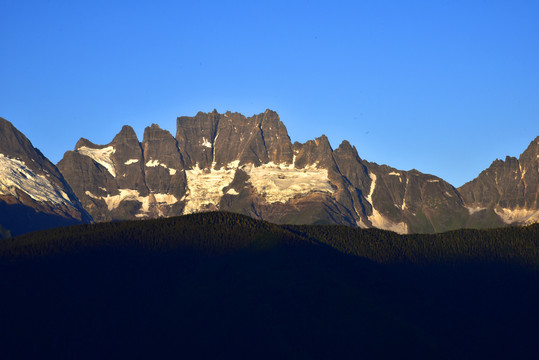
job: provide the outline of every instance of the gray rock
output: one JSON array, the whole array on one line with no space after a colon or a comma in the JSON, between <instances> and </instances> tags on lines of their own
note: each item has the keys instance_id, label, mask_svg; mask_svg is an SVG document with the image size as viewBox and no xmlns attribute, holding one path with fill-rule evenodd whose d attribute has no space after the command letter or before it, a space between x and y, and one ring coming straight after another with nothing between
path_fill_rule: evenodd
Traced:
<instances>
[{"instance_id":1,"label":"gray rock","mask_svg":"<svg viewBox=\"0 0 539 360\"><path fill-rule=\"evenodd\" d=\"M478 177L458 189L467 207L474 213L484 213L483 218L476 220L474 226L483 227L500 225L500 218L505 223L525 224L539 221L539 136L533 140L525 151L517 158L507 156L505 160L496 160L485 170L480 173ZM498 218L486 214L498 213Z\"/></svg>"}]
</instances>

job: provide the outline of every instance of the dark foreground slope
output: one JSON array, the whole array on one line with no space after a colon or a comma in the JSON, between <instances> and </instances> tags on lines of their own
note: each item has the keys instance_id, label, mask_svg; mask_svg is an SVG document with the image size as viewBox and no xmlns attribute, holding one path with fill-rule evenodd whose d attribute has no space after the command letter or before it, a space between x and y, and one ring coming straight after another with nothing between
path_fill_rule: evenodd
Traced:
<instances>
[{"instance_id":1,"label":"dark foreground slope","mask_svg":"<svg viewBox=\"0 0 539 360\"><path fill-rule=\"evenodd\" d=\"M1 358L326 358L423 358L450 359L537 358L539 283L539 226L481 231L461 231L435 235L407 236L376 230L359 230L335 226L279 226L233 214L206 213L169 219L84 225L29 234L0 242L0 320Z\"/></svg>"}]
</instances>

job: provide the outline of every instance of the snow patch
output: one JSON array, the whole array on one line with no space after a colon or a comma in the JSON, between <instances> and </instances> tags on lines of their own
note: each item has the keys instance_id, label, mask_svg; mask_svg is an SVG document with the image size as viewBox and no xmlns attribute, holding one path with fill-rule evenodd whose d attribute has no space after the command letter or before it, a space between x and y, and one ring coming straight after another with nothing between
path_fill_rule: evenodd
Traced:
<instances>
[{"instance_id":1,"label":"snow patch","mask_svg":"<svg viewBox=\"0 0 539 360\"><path fill-rule=\"evenodd\" d=\"M80 154L87 156L91 158L96 162L106 168L113 177L116 177L116 170L113 162L110 156L115 153L116 149L112 146L110 146L100 149L95 149L84 146L76 150Z\"/></svg>"},{"instance_id":2,"label":"snow patch","mask_svg":"<svg viewBox=\"0 0 539 360\"><path fill-rule=\"evenodd\" d=\"M158 194L153 194L156 203L161 204L171 205L176 203L178 201L175 196L174 196L170 194L166 194L156 193Z\"/></svg>"},{"instance_id":3,"label":"snow patch","mask_svg":"<svg viewBox=\"0 0 539 360\"><path fill-rule=\"evenodd\" d=\"M406 196L409 182L409 178L407 177L406 179L405 192L403 196L402 204L401 209L402 210L404 210L406 207ZM415 217L415 214L414 215Z\"/></svg>"},{"instance_id":4,"label":"snow patch","mask_svg":"<svg viewBox=\"0 0 539 360\"><path fill-rule=\"evenodd\" d=\"M428 183L436 183L440 181L441 180L435 179L430 179L432 180L427 180Z\"/></svg>"},{"instance_id":5,"label":"snow patch","mask_svg":"<svg viewBox=\"0 0 539 360\"><path fill-rule=\"evenodd\" d=\"M302 168L296 168L292 165L282 164L276 164L272 162L256 167L249 165L243 166L242 170L246 172L249 176L249 181L259 194L263 195L265 199L268 203L274 203L279 202L284 203L297 196L303 196L311 192L334 193L335 191L329 180L327 169L318 169L316 164Z\"/></svg>"},{"instance_id":6,"label":"snow patch","mask_svg":"<svg viewBox=\"0 0 539 360\"><path fill-rule=\"evenodd\" d=\"M150 160L146 162L145 166L148 167L156 167L161 165L163 164L160 164L158 160ZM165 166L166 168L166 165L162 165Z\"/></svg>"},{"instance_id":7,"label":"snow patch","mask_svg":"<svg viewBox=\"0 0 539 360\"><path fill-rule=\"evenodd\" d=\"M132 159L128 160L123 164L128 165L133 164L138 162L140 160L138 159Z\"/></svg>"},{"instance_id":8,"label":"snow patch","mask_svg":"<svg viewBox=\"0 0 539 360\"><path fill-rule=\"evenodd\" d=\"M328 179L328 171L324 169L318 169L316 164L300 169L295 168L293 164L276 164L272 162L256 167L252 164L240 165L238 159L216 170L216 163L212 162L212 167L208 169L200 169L198 164L193 168L186 171L187 182L189 191L186 198L187 202L184 212L186 214L204 210L210 206L218 207L223 194L223 189L233 181L236 172L239 168L249 176L249 181L256 191L263 196L268 203L280 202L284 203L297 196L302 196L312 192L324 192L331 193L336 192ZM240 195L235 189L230 189L225 193L233 195Z\"/></svg>"},{"instance_id":9,"label":"snow patch","mask_svg":"<svg viewBox=\"0 0 539 360\"><path fill-rule=\"evenodd\" d=\"M68 196L64 191L60 190L60 193L65 200L70 201Z\"/></svg>"},{"instance_id":10,"label":"snow patch","mask_svg":"<svg viewBox=\"0 0 539 360\"><path fill-rule=\"evenodd\" d=\"M209 205L213 205L217 208L223 193L223 188L227 187L233 180L237 169L237 161L219 169L200 169L198 162L195 167L189 170L186 170L186 174L188 189L187 203L184 210L184 214L194 213L202 210Z\"/></svg>"},{"instance_id":11,"label":"snow patch","mask_svg":"<svg viewBox=\"0 0 539 360\"><path fill-rule=\"evenodd\" d=\"M400 176L401 174L397 172L391 172L389 173L388 174L388 175L395 176Z\"/></svg>"},{"instance_id":12,"label":"snow patch","mask_svg":"<svg viewBox=\"0 0 539 360\"><path fill-rule=\"evenodd\" d=\"M176 174L177 170L172 168L168 168L167 165L161 163L157 160L150 160L146 162L145 166L148 167L156 167L160 166L164 168L169 170L169 173L172 177L172 175Z\"/></svg>"},{"instance_id":13,"label":"snow patch","mask_svg":"<svg viewBox=\"0 0 539 360\"><path fill-rule=\"evenodd\" d=\"M167 194L151 194L147 196L140 196L138 190L128 189L119 189L120 194L116 195L108 195L105 197L93 195L90 191L86 191L85 194L90 197L96 199L104 200L109 211L110 211L118 207L122 201L137 201L141 203L141 211L145 213L149 212L150 205L171 205L177 202L177 200L173 195Z\"/></svg>"},{"instance_id":14,"label":"snow patch","mask_svg":"<svg viewBox=\"0 0 539 360\"><path fill-rule=\"evenodd\" d=\"M482 211L487 209L484 207L471 207L465 206L465 207L468 211L470 215Z\"/></svg>"},{"instance_id":15,"label":"snow patch","mask_svg":"<svg viewBox=\"0 0 539 360\"><path fill-rule=\"evenodd\" d=\"M535 209L523 209L517 208L515 209L502 208L498 209L494 209L495 213L507 224L516 223L530 224L539 222L539 210Z\"/></svg>"},{"instance_id":16,"label":"snow patch","mask_svg":"<svg viewBox=\"0 0 539 360\"><path fill-rule=\"evenodd\" d=\"M204 137L201 139L203 140L201 145L205 147L210 148L212 147L212 144Z\"/></svg>"},{"instance_id":17,"label":"snow patch","mask_svg":"<svg viewBox=\"0 0 539 360\"><path fill-rule=\"evenodd\" d=\"M366 200L373 206L372 197L376 184L377 177L376 176L374 173L369 173L369 175L371 179L371 183L369 195L366 196Z\"/></svg>"}]
</instances>

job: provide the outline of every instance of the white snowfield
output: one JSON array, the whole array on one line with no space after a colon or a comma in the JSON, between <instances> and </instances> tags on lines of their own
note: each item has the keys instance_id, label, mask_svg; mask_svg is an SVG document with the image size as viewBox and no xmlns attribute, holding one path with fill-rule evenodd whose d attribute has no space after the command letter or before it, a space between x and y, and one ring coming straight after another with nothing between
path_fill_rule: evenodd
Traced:
<instances>
[{"instance_id":1,"label":"white snowfield","mask_svg":"<svg viewBox=\"0 0 539 360\"><path fill-rule=\"evenodd\" d=\"M202 139L202 143L201 145L205 147L210 148L212 147L212 143L204 137Z\"/></svg>"},{"instance_id":2,"label":"white snowfield","mask_svg":"<svg viewBox=\"0 0 539 360\"><path fill-rule=\"evenodd\" d=\"M335 193L335 190L328 178L328 169L318 169L317 164L310 165L304 168L297 168L292 164L275 164L271 162L257 167L250 164L242 167L242 170L246 172L249 176L249 181L259 194L263 195L265 199L268 203L274 203L278 202L285 203L294 197L306 195L311 192Z\"/></svg>"},{"instance_id":3,"label":"white snowfield","mask_svg":"<svg viewBox=\"0 0 539 360\"><path fill-rule=\"evenodd\" d=\"M36 173L26 166L24 162L19 160L10 158L0 153L0 195L11 195L18 197L16 189L21 190L33 199L39 202L50 202L56 204L61 204L72 207L74 206L69 199L68 195L51 182L44 176Z\"/></svg>"},{"instance_id":4,"label":"white snowfield","mask_svg":"<svg viewBox=\"0 0 539 360\"><path fill-rule=\"evenodd\" d=\"M111 174L114 177L116 177L116 170L113 162L110 156L115 153L116 149L112 146L110 146L100 149L95 149L84 146L76 150L80 154L87 156L91 158L99 164L106 168Z\"/></svg>"},{"instance_id":5,"label":"white snowfield","mask_svg":"<svg viewBox=\"0 0 539 360\"><path fill-rule=\"evenodd\" d=\"M136 159L131 159L127 160L124 164L126 165L130 165L138 162L140 160Z\"/></svg>"},{"instance_id":6,"label":"white snowfield","mask_svg":"<svg viewBox=\"0 0 539 360\"><path fill-rule=\"evenodd\" d=\"M368 173L372 181L369 194L365 197L367 201L371 204L372 208L372 215L368 216L368 220L372 223L372 226L381 229L393 231L397 233L402 234L408 233L408 225L404 222L396 223L384 217L379 211L375 209L373 203L372 198L376 185L377 176L373 173ZM403 209L405 204L403 199Z\"/></svg>"},{"instance_id":7,"label":"white snowfield","mask_svg":"<svg viewBox=\"0 0 539 360\"><path fill-rule=\"evenodd\" d=\"M156 167L160 165L159 161L157 160L150 160L146 162L145 166L148 167Z\"/></svg>"},{"instance_id":8,"label":"white snowfield","mask_svg":"<svg viewBox=\"0 0 539 360\"><path fill-rule=\"evenodd\" d=\"M141 217L148 213L151 205L170 205L174 204L178 201L175 196L167 194L151 194L147 196L140 196L138 190L126 189L119 189L120 194L116 195L107 195L106 197L93 195L90 191L85 191L86 195L92 198L104 200L107 205L109 211L110 211L118 207L122 201L137 201L141 203L141 213L137 214L136 217Z\"/></svg>"},{"instance_id":9,"label":"white snowfield","mask_svg":"<svg viewBox=\"0 0 539 360\"><path fill-rule=\"evenodd\" d=\"M316 164L303 168L295 168L293 164L275 164L271 162L257 167L252 164L237 166L240 162L236 160L219 169L215 169L215 162L210 169L200 169L198 164L192 169L186 171L188 190L187 202L184 212L186 214L204 210L207 206L212 205L218 207L221 199L224 194L223 191L233 180L236 172L239 168L249 176L249 181L256 191L263 196L268 203L274 203L278 202L285 203L296 196L303 196L311 192L335 193L335 189L330 183L327 169L318 169ZM228 189L227 194L232 195L240 195L235 189Z\"/></svg>"},{"instance_id":10,"label":"white snowfield","mask_svg":"<svg viewBox=\"0 0 539 360\"><path fill-rule=\"evenodd\" d=\"M168 168L167 165L161 163L157 160L150 160L146 162L145 166L148 167L155 167L159 166L164 167L164 168L169 170L169 174L172 176L173 175L177 172L177 170L172 168Z\"/></svg>"},{"instance_id":11,"label":"white snowfield","mask_svg":"<svg viewBox=\"0 0 539 360\"><path fill-rule=\"evenodd\" d=\"M239 195L239 193L233 188L229 188L231 189L227 190L226 194L231 195Z\"/></svg>"},{"instance_id":12,"label":"white snowfield","mask_svg":"<svg viewBox=\"0 0 539 360\"><path fill-rule=\"evenodd\" d=\"M184 210L184 214L192 213L204 210L206 206L211 205L218 206L219 202L223 195L223 189L229 185L234 178L239 161L235 161L222 168L218 169L210 168L212 169L200 169L199 164L190 170L186 170L186 175L188 187L188 193L186 198L187 202Z\"/></svg>"}]
</instances>

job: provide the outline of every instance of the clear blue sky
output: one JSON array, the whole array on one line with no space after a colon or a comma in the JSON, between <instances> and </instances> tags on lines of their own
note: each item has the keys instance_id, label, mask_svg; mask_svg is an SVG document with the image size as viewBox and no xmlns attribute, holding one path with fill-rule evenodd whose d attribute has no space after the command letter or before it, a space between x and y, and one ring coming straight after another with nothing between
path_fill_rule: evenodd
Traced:
<instances>
[{"instance_id":1,"label":"clear blue sky","mask_svg":"<svg viewBox=\"0 0 539 360\"><path fill-rule=\"evenodd\" d=\"M142 141L143 128L155 122L174 134L176 116L193 115L200 111L235 111L251 115L269 108L279 112L292 140L303 142L326 133L335 149L344 138L356 146L362 158L406 170L413 168L442 177L457 187L474 178L494 160L509 155L518 156L539 132L539 1L435 1L144 1L44 1L0 0L0 115L13 123L55 163L83 137L102 144L109 142L125 123L133 126Z\"/></svg>"}]
</instances>

